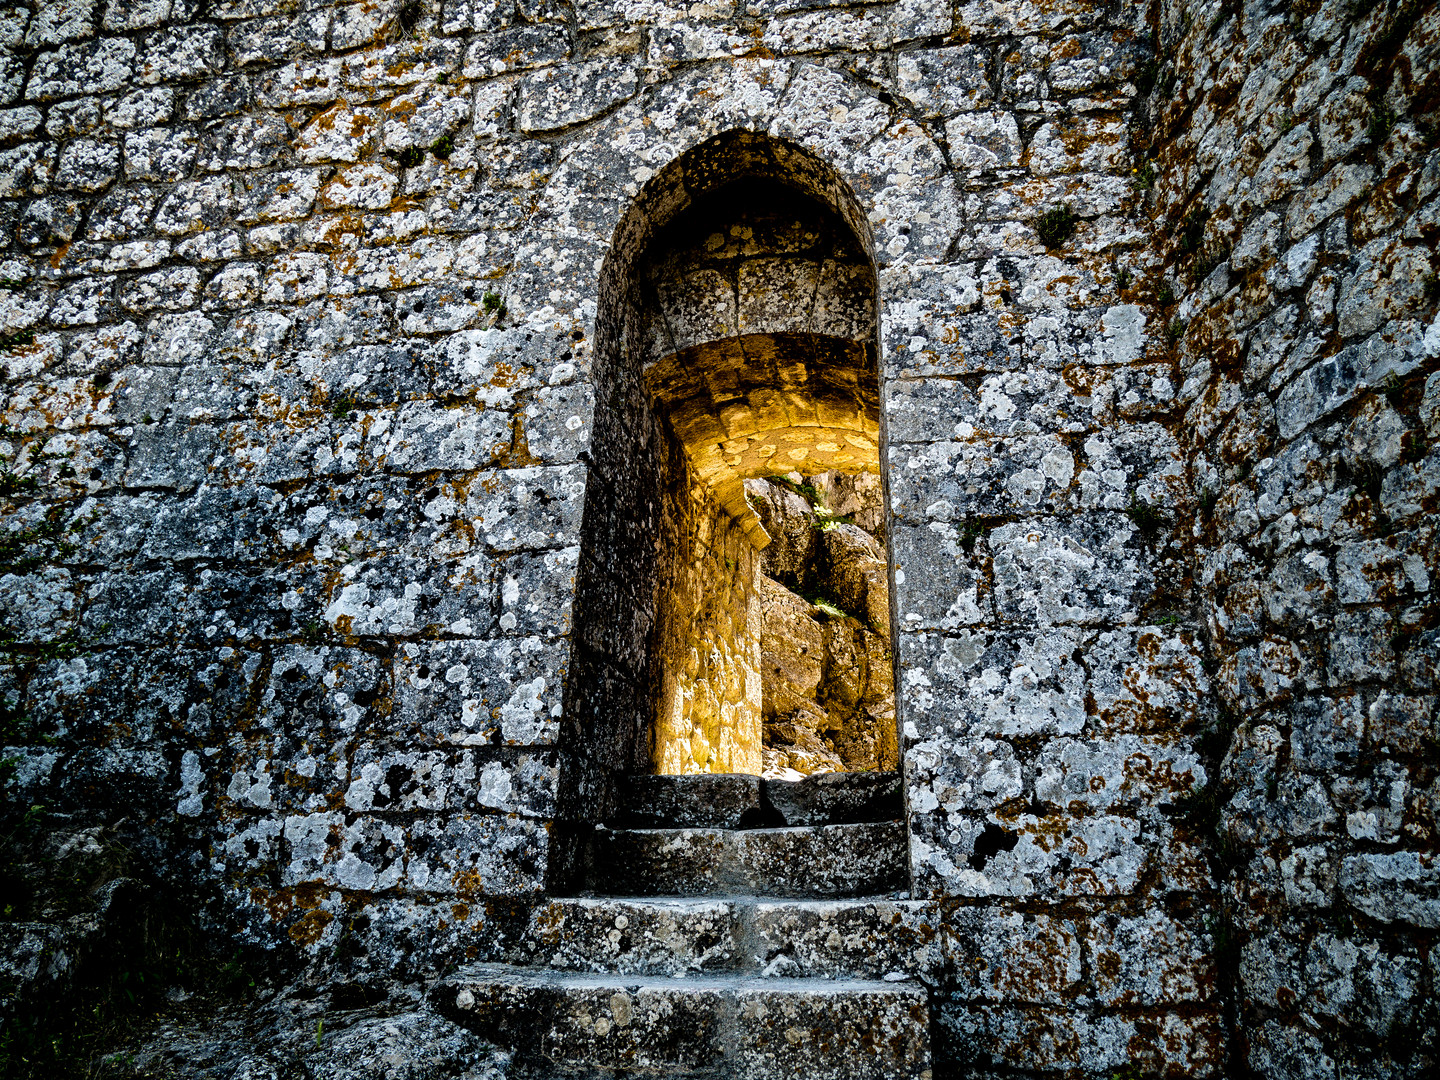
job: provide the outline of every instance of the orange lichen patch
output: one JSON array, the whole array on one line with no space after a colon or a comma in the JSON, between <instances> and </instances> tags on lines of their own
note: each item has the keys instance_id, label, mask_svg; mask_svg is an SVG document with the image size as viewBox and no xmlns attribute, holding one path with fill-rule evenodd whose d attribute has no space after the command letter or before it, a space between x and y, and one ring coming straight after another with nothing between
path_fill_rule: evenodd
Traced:
<instances>
[{"instance_id":1,"label":"orange lichen patch","mask_svg":"<svg viewBox=\"0 0 1440 1080\"><path fill-rule=\"evenodd\" d=\"M464 902L474 903L484 896L484 882L481 873L477 870L468 870L459 872L452 876L452 883L457 893Z\"/></svg>"},{"instance_id":2,"label":"orange lichen patch","mask_svg":"<svg viewBox=\"0 0 1440 1080\"><path fill-rule=\"evenodd\" d=\"M310 946L318 943L326 928L334 919L334 915L327 911L316 910L309 912L291 926L287 933L292 940L303 946Z\"/></svg>"},{"instance_id":3,"label":"orange lichen patch","mask_svg":"<svg viewBox=\"0 0 1440 1080\"><path fill-rule=\"evenodd\" d=\"M517 414L513 417L511 437L509 444L499 444L491 450L496 466L507 468L520 468L543 464L544 460L531 453L525 433L521 416Z\"/></svg>"},{"instance_id":4,"label":"orange lichen patch","mask_svg":"<svg viewBox=\"0 0 1440 1080\"><path fill-rule=\"evenodd\" d=\"M418 103L414 97L407 97L393 100L382 106L387 116L395 120L405 120L414 115L418 108Z\"/></svg>"},{"instance_id":5,"label":"orange lichen patch","mask_svg":"<svg viewBox=\"0 0 1440 1080\"><path fill-rule=\"evenodd\" d=\"M66 241L59 244L49 260L49 264L52 269L58 269L62 261L63 261L71 246L70 242Z\"/></svg>"}]
</instances>

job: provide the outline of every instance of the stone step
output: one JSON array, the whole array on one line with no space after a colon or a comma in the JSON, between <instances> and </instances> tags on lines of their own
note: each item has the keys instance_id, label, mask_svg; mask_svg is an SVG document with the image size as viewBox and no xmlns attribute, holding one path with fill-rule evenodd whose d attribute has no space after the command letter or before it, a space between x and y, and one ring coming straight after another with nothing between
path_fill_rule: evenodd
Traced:
<instances>
[{"instance_id":1,"label":"stone step","mask_svg":"<svg viewBox=\"0 0 1440 1080\"><path fill-rule=\"evenodd\" d=\"M611 824L631 828L719 828L742 829L807 826L896 820L904 816L900 774L893 772L816 774L799 781L767 779L747 774L643 775L627 777L619 800L624 809Z\"/></svg>"},{"instance_id":2,"label":"stone step","mask_svg":"<svg viewBox=\"0 0 1440 1080\"><path fill-rule=\"evenodd\" d=\"M867 897L837 900L607 897L552 899L534 910L528 928L509 958L513 963L578 972L675 976L727 972L745 973L763 978L781 977L886 979L927 978L939 969L942 945L937 912L932 902Z\"/></svg>"},{"instance_id":3,"label":"stone step","mask_svg":"<svg viewBox=\"0 0 1440 1080\"><path fill-rule=\"evenodd\" d=\"M930 1080L928 998L921 986L857 980L763 979L732 975L677 978L561 973L503 965L473 965L444 978L431 991L432 1005L447 1018L516 1053L517 1075L610 1078L662 1075L668 1078L832 1080Z\"/></svg>"},{"instance_id":4,"label":"stone step","mask_svg":"<svg viewBox=\"0 0 1440 1080\"><path fill-rule=\"evenodd\" d=\"M882 894L905 888L908 879L907 838L903 821L748 830L706 829L612 829L598 826L592 837L590 856L590 892L611 896L664 896L749 895L775 897L849 897Z\"/></svg>"}]
</instances>

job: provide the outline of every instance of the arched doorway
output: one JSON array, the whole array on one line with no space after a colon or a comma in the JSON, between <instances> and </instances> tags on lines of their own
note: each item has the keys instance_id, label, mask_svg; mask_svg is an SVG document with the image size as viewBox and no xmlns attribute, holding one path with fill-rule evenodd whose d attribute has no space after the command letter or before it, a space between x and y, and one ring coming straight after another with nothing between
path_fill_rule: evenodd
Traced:
<instances>
[{"instance_id":1,"label":"arched doorway","mask_svg":"<svg viewBox=\"0 0 1440 1080\"><path fill-rule=\"evenodd\" d=\"M898 768L890 648L893 639L879 386L876 280L867 224L845 182L814 155L781 140L735 130L686 152L650 180L618 227L601 275L595 358L596 409L577 588L574 650L565 711L562 818L578 823L613 813L616 777L632 773L745 772L792 776L829 769ZM777 635L796 639L777 650Z\"/></svg>"}]
</instances>

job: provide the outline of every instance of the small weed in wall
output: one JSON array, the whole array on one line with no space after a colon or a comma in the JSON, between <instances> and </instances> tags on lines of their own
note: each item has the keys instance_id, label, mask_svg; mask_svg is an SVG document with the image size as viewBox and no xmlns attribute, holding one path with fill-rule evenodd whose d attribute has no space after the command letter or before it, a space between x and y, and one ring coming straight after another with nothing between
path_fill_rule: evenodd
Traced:
<instances>
[{"instance_id":1,"label":"small weed in wall","mask_svg":"<svg viewBox=\"0 0 1440 1080\"><path fill-rule=\"evenodd\" d=\"M1139 166L1132 169L1132 186L1136 192L1148 192L1153 188L1157 178L1156 170L1153 162L1145 161Z\"/></svg>"},{"instance_id":2,"label":"small weed in wall","mask_svg":"<svg viewBox=\"0 0 1440 1080\"><path fill-rule=\"evenodd\" d=\"M430 148L431 152L437 159L446 160L454 153L455 147L453 139L448 134L436 139Z\"/></svg>"},{"instance_id":3,"label":"small weed in wall","mask_svg":"<svg viewBox=\"0 0 1440 1080\"><path fill-rule=\"evenodd\" d=\"M1134 83L1138 96L1147 98L1156 85L1160 69L1159 60L1151 59L1139 66L1134 77Z\"/></svg>"},{"instance_id":4,"label":"small weed in wall","mask_svg":"<svg viewBox=\"0 0 1440 1080\"><path fill-rule=\"evenodd\" d=\"M413 37L425 12L425 6L422 0L406 0L399 9L396 18L396 26L399 36L407 39Z\"/></svg>"},{"instance_id":5,"label":"small weed in wall","mask_svg":"<svg viewBox=\"0 0 1440 1080\"><path fill-rule=\"evenodd\" d=\"M1209 250L1204 250L1196 254L1190 265L1188 276L1192 285L1201 283L1208 278L1213 271L1228 261L1229 251Z\"/></svg>"},{"instance_id":6,"label":"small weed in wall","mask_svg":"<svg viewBox=\"0 0 1440 1080\"><path fill-rule=\"evenodd\" d=\"M482 310L490 315L492 326L507 316L507 307L503 299L498 293L488 291L483 294L481 302Z\"/></svg>"},{"instance_id":7,"label":"small weed in wall","mask_svg":"<svg viewBox=\"0 0 1440 1080\"><path fill-rule=\"evenodd\" d=\"M1035 223L1036 232L1042 243L1048 248L1057 248L1072 236L1079 220L1069 203L1053 208L1040 216Z\"/></svg>"},{"instance_id":8,"label":"small weed in wall","mask_svg":"<svg viewBox=\"0 0 1440 1080\"><path fill-rule=\"evenodd\" d=\"M402 167L413 168L423 164L425 157L424 151L417 147L410 147L394 154L395 158Z\"/></svg>"},{"instance_id":9,"label":"small weed in wall","mask_svg":"<svg viewBox=\"0 0 1440 1080\"><path fill-rule=\"evenodd\" d=\"M1209 217L1208 211L1201 207L1193 207L1186 215L1182 222L1179 234L1180 248L1183 252L1190 253L1198 252L1202 245L1206 223Z\"/></svg>"},{"instance_id":10,"label":"small weed in wall","mask_svg":"<svg viewBox=\"0 0 1440 1080\"><path fill-rule=\"evenodd\" d=\"M1186 322L1181 319L1175 319L1170 322L1166 329L1166 338L1169 343L1173 345L1178 343L1184 336L1187 326Z\"/></svg>"},{"instance_id":11,"label":"small weed in wall","mask_svg":"<svg viewBox=\"0 0 1440 1080\"><path fill-rule=\"evenodd\" d=\"M1387 105L1381 103L1372 113L1367 130L1368 139L1378 145L1384 142L1397 123L1398 118L1394 109Z\"/></svg>"},{"instance_id":12,"label":"small weed in wall","mask_svg":"<svg viewBox=\"0 0 1440 1080\"><path fill-rule=\"evenodd\" d=\"M1140 500L1138 493L1132 493L1131 501L1125 512L1142 536L1148 539L1154 537L1160 530L1165 520L1160 510L1151 504Z\"/></svg>"}]
</instances>

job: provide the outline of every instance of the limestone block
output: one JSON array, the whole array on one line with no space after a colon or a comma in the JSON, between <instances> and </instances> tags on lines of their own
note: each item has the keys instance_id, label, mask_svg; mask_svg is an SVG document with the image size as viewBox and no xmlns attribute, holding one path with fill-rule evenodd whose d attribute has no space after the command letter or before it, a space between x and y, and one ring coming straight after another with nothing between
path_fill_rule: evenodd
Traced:
<instances>
[{"instance_id":1,"label":"limestone block","mask_svg":"<svg viewBox=\"0 0 1440 1080\"><path fill-rule=\"evenodd\" d=\"M521 80L516 116L519 129L527 133L557 130L592 119L632 96L640 89L639 69L632 59L618 57L601 59L569 67L542 68Z\"/></svg>"},{"instance_id":2,"label":"limestone block","mask_svg":"<svg viewBox=\"0 0 1440 1080\"><path fill-rule=\"evenodd\" d=\"M17 633L17 639L28 643L53 640L62 636L75 622L78 615L78 591L69 571L56 568L48 568L32 574L5 574L0 580L3 584L5 625Z\"/></svg>"},{"instance_id":3,"label":"limestone block","mask_svg":"<svg viewBox=\"0 0 1440 1080\"><path fill-rule=\"evenodd\" d=\"M735 963L738 951L734 941L737 919L731 904L725 901L664 899L649 901L585 899L555 900L536 908L518 959L562 970L674 975L724 970Z\"/></svg>"},{"instance_id":4,"label":"limestone block","mask_svg":"<svg viewBox=\"0 0 1440 1080\"><path fill-rule=\"evenodd\" d=\"M42 141L20 145L0 152L0 195L15 196L42 194L46 191L55 166L55 149Z\"/></svg>"},{"instance_id":5,"label":"limestone block","mask_svg":"<svg viewBox=\"0 0 1440 1080\"><path fill-rule=\"evenodd\" d=\"M910 742L906 749L907 777L907 805L916 813L930 813L942 806L948 814L966 810L989 810L1022 795L1022 770L1010 744L993 739L972 739L949 737L938 731L929 738Z\"/></svg>"},{"instance_id":6,"label":"limestone block","mask_svg":"<svg viewBox=\"0 0 1440 1080\"><path fill-rule=\"evenodd\" d=\"M462 815L418 821L409 828L405 847L410 851L420 850L417 840L427 841L423 855L412 854L406 860L405 881L409 888L459 896L463 900L484 896L535 896L543 890L545 869L548 859L548 833L542 824L531 819L495 814Z\"/></svg>"},{"instance_id":7,"label":"limestone block","mask_svg":"<svg viewBox=\"0 0 1440 1080\"><path fill-rule=\"evenodd\" d=\"M947 141L952 145L956 164L973 173L1016 166L1021 163L1022 145L1018 129L1013 115L1007 112L966 112L952 118L945 125ZM1061 169L1040 167L1035 170L1041 175L1062 171Z\"/></svg>"},{"instance_id":8,"label":"limestone block","mask_svg":"<svg viewBox=\"0 0 1440 1080\"><path fill-rule=\"evenodd\" d=\"M520 553L505 559L500 584L501 613L497 621L502 632L556 637L568 634L571 623L571 609L579 551L576 546L543 553Z\"/></svg>"},{"instance_id":9,"label":"limestone block","mask_svg":"<svg viewBox=\"0 0 1440 1080\"><path fill-rule=\"evenodd\" d=\"M1102 751L1075 740L1057 739L1048 742L1036 761L1035 793L1037 798L1078 813L1115 811L1126 806L1170 806L1206 784L1206 770L1196 755L1163 742L1125 734L1112 740Z\"/></svg>"},{"instance_id":10,"label":"limestone block","mask_svg":"<svg viewBox=\"0 0 1440 1080\"><path fill-rule=\"evenodd\" d=\"M278 108L302 104L325 105L339 99L342 88L342 71L345 61L339 57L318 59L307 58L294 61L260 77L256 92L256 100L265 107Z\"/></svg>"},{"instance_id":11,"label":"limestone block","mask_svg":"<svg viewBox=\"0 0 1440 1080\"><path fill-rule=\"evenodd\" d=\"M1091 625L1132 615L1153 588L1153 577L1130 545L1138 532L1130 521L1116 514L1090 514L1073 518L1067 526L1055 520L1000 526L989 535L994 552L995 600L1002 620L1035 619L1043 626L1072 624Z\"/></svg>"},{"instance_id":12,"label":"limestone block","mask_svg":"<svg viewBox=\"0 0 1440 1080\"><path fill-rule=\"evenodd\" d=\"M135 65L135 80L143 85L193 78L208 74L217 74L225 65L224 37L217 26L200 25L195 27L179 27L156 31L144 37Z\"/></svg>"},{"instance_id":13,"label":"limestone block","mask_svg":"<svg viewBox=\"0 0 1440 1080\"><path fill-rule=\"evenodd\" d=\"M356 162L373 141L377 116L374 110L353 110L342 102L319 114L300 133L296 140L300 160L307 163L320 163L334 161Z\"/></svg>"},{"instance_id":14,"label":"limestone block","mask_svg":"<svg viewBox=\"0 0 1440 1080\"><path fill-rule=\"evenodd\" d=\"M945 924L947 959L954 974L956 988L967 996L989 1001L1020 1001L1058 1005L1066 1001L1081 980L1083 943L1082 927L1073 920L1047 915L1028 917L1001 909L959 909Z\"/></svg>"},{"instance_id":15,"label":"limestone block","mask_svg":"<svg viewBox=\"0 0 1440 1080\"><path fill-rule=\"evenodd\" d=\"M1422 927L1433 927L1440 923L1440 900L1436 894L1440 873L1431 854L1410 852L1360 854L1348 857L1341 864L1339 882L1347 897L1363 913L1382 922L1400 922Z\"/></svg>"},{"instance_id":16,"label":"limestone block","mask_svg":"<svg viewBox=\"0 0 1440 1080\"><path fill-rule=\"evenodd\" d=\"M332 12L323 10L307 11L244 21L230 27L228 35L229 50L235 64L241 67L267 61L274 62L323 51Z\"/></svg>"},{"instance_id":17,"label":"limestone block","mask_svg":"<svg viewBox=\"0 0 1440 1080\"><path fill-rule=\"evenodd\" d=\"M897 64L898 85L903 96L927 115L941 117L958 112L972 111L984 108L993 98L987 75L988 58L982 48L974 45L960 45L902 53Z\"/></svg>"},{"instance_id":18,"label":"limestone block","mask_svg":"<svg viewBox=\"0 0 1440 1080\"><path fill-rule=\"evenodd\" d=\"M552 743L557 737L566 657L559 655L540 638L406 644L396 665L396 720L425 741L466 745L488 745L496 736L509 745L538 745Z\"/></svg>"},{"instance_id":19,"label":"limestone block","mask_svg":"<svg viewBox=\"0 0 1440 1080\"><path fill-rule=\"evenodd\" d=\"M1015 635L962 630L952 635L901 633L899 643L902 694L906 702L906 731L910 738L927 738L947 724L955 734L979 736L1079 735L1085 726L1085 671L1073 655L1088 638L1073 628L1057 628L1048 632Z\"/></svg>"},{"instance_id":20,"label":"limestone block","mask_svg":"<svg viewBox=\"0 0 1440 1080\"><path fill-rule=\"evenodd\" d=\"M492 627L491 605L494 592L494 569L482 555L471 555L458 565L434 567L412 564L398 557L380 558L357 570L357 564L347 564L331 590L323 619L337 632L344 635L382 633L409 637L432 629L458 636L484 636Z\"/></svg>"},{"instance_id":21,"label":"limestone block","mask_svg":"<svg viewBox=\"0 0 1440 1080\"><path fill-rule=\"evenodd\" d=\"M52 0L39 5L25 31L25 44L31 47L60 44L93 36L96 5L93 0Z\"/></svg>"},{"instance_id":22,"label":"limestone block","mask_svg":"<svg viewBox=\"0 0 1440 1080\"><path fill-rule=\"evenodd\" d=\"M1204 670L1202 647L1188 632L1165 631L1157 627L1103 631L1089 644L1085 655L1091 671L1092 724L1109 734L1128 732L1174 738L1197 729L1208 717L1211 680Z\"/></svg>"},{"instance_id":23,"label":"limestone block","mask_svg":"<svg viewBox=\"0 0 1440 1080\"><path fill-rule=\"evenodd\" d=\"M936 443L911 449L903 469L892 482L892 508L896 518L917 524L927 521L950 521L963 523L972 517L1051 510L1075 504L1077 493L1070 488L1077 466L1067 443L1054 436L1027 436L986 442Z\"/></svg>"},{"instance_id":24,"label":"limestone block","mask_svg":"<svg viewBox=\"0 0 1440 1080\"><path fill-rule=\"evenodd\" d=\"M746 987L736 995L738 1018L737 1065L747 1075L765 1078L802 1075L820 1080L838 1080L842 1078L919 1077L929 1071L928 1011L923 991L912 987L888 995L860 996L846 990L842 982L832 993L827 986L778 1004L768 987ZM844 1048L864 1047L863 1053Z\"/></svg>"},{"instance_id":25,"label":"limestone block","mask_svg":"<svg viewBox=\"0 0 1440 1080\"><path fill-rule=\"evenodd\" d=\"M120 31L145 28L158 25L167 19L171 12L171 0L118 0L106 5L103 23L105 30Z\"/></svg>"},{"instance_id":26,"label":"limestone block","mask_svg":"<svg viewBox=\"0 0 1440 1080\"><path fill-rule=\"evenodd\" d=\"M435 80L442 73L448 74L459 69L465 52L464 41L449 38L416 36L383 46L349 54L343 59L345 85L358 93L374 95L383 88L407 86Z\"/></svg>"},{"instance_id":27,"label":"limestone block","mask_svg":"<svg viewBox=\"0 0 1440 1080\"><path fill-rule=\"evenodd\" d=\"M573 546L579 539L584 490L584 472L578 465L553 467L536 467L499 471L482 478L470 488L464 511L483 535L487 547L498 551Z\"/></svg>"},{"instance_id":28,"label":"limestone block","mask_svg":"<svg viewBox=\"0 0 1440 1080\"><path fill-rule=\"evenodd\" d=\"M167 182L179 180L189 175L198 155L198 138L196 130L188 128L157 127L144 129L126 134L123 139L126 178Z\"/></svg>"},{"instance_id":29,"label":"limestone block","mask_svg":"<svg viewBox=\"0 0 1440 1080\"><path fill-rule=\"evenodd\" d=\"M465 52L462 73L466 78L482 78L554 64L564 59L569 53L569 36L563 26L551 23L531 26L516 26L476 38Z\"/></svg>"},{"instance_id":30,"label":"limestone block","mask_svg":"<svg viewBox=\"0 0 1440 1080\"><path fill-rule=\"evenodd\" d=\"M205 180L183 182L174 186L163 198L155 215L155 226L158 232L169 235L184 235L217 225L231 214L238 205L239 193L234 182L227 178L214 178ZM155 203L155 196L145 187L123 192L115 191L108 212L98 223L92 215L91 234L97 238L119 239L129 235L141 219Z\"/></svg>"},{"instance_id":31,"label":"limestone block","mask_svg":"<svg viewBox=\"0 0 1440 1080\"><path fill-rule=\"evenodd\" d=\"M818 150L824 157L842 159L858 151L886 130L892 120L891 110L875 97L843 78L840 73L817 65L803 64L797 66L794 79L786 94L781 111L772 129L778 135L799 141Z\"/></svg>"},{"instance_id":32,"label":"limestone block","mask_svg":"<svg viewBox=\"0 0 1440 1080\"><path fill-rule=\"evenodd\" d=\"M190 267L154 271L131 280L121 287L120 304L130 312L143 313L157 310L168 311L184 310L194 306L199 298L201 279L198 271Z\"/></svg>"},{"instance_id":33,"label":"limestone block","mask_svg":"<svg viewBox=\"0 0 1440 1080\"><path fill-rule=\"evenodd\" d=\"M33 106L22 107L0 111L0 137L6 141L19 140L37 134L42 122L42 117L39 110Z\"/></svg>"},{"instance_id":34,"label":"limestone block","mask_svg":"<svg viewBox=\"0 0 1440 1080\"><path fill-rule=\"evenodd\" d=\"M975 1006L948 1004L941 1006L939 1020L954 1038L956 1053L968 1061L984 1062L994 1067L1038 1067L1057 1070L1070 1068L1086 1072L1114 1071L1140 1061L1160 1071L1168 1067L1202 1076L1215 1076L1214 1065L1224 1038L1220 1016L1208 1012L1192 1017L1166 1014L1148 1035L1140 1033L1137 1021L1114 1013L1091 1017L1063 1008L1021 1009L1011 1006Z\"/></svg>"},{"instance_id":35,"label":"limestone block","mask_svg":"<svg viewBox=\"0 0 1440 1080\"><path fill-rule=\"evenodd\" d=\"M1075 896L1119 896L1135 889L1145 862L1144 849L1137 844L1143 825L1133 817L1103 816L1076 819L1063 814L1046 817L1022 814L1005 818L1010 829L956 815L940 815L912 820L911 859L919 889L926 895L1031 896L1038 892ZM1199 862L1199 853L1193 853L1191 863ZM1199 876L1203 880L1204 866L1199 863ZM1052 847L1054 836L1064 837Z\"/></svg>"},{"instance_id":36,"label":"limestone block","mask_svg":"<svg viewBox=\"0 0 1440 1080\"><path fill-rule=\"evenodd\" d=\"M530 453L534 459L548 463L566 463L579 460L588 449L593 428L594 392L587 383L574 382L557 386L548 386L537 390L523 408L523 431Z\"/></svg>"},{"instance_id":37,"label":"limestone block","mask_svg":"<svg viewBox=\"0 0 1440 1080\"><path fill-rule=\"evenodd\" d=\"M493 410L468 408L436 410L430 402L415 402L402 407L387 430L383 426L371 434L380 441L379 458L389 469L407 472L422 472L437 468L454 469L473 469L486 467L508 449L511 440L509 417Z\"/></svg>"},{"instance_id":38,"label":"limestone block","mask_svg":"<svg viewBox=\"0 0 1440 1080\"><path fill-rule=\"evenodd\" d=\"M247 223L294 220L306 216L311 212L327 170L315 169L292 169L267 174L247 180L235 220Z\"/></svg>"},{"instance_id":39,"label":"limestone block","mask_svg":"<svg viewBox=\"0 0 1440 1080\"><path fill-rule=\"evenodd\" d=\"M126 38L96 38L81 43L62 45L57 51L42 53L36 58L26 89L27 100L48 101L56 98L101 93L118 89L130 83L137 47Z\"/></svg>"},{"instance_id":40,"label":"limestone block","mask_svg":"<svg viewBox=\"0 0 1440 1080\"><path fill-rule=\"evenodd\" d=\"M958 529L946 522L934 522L925 528L896 527L892 538L896 610L900 630L949 629L991 621L993 608L992 589L987 569L991 554L981 543L967 544Z\"/></svg>"},{"instance_id":41,"label":"limestone block","mask_svg":"<svg viewBox=\"0 0 1440 1080\"><path fill-rule=\"evenodd\" d=\"M427 1011L417 1011L362 1020L331 1035L322 1051L313 1051L314 1064L308 1066L319 1080L360 1080L384 1069L383 1075L414 1077L418 1080L433 1069L432 1075L459 1070L476 1080L501 1080L508 1071L510 1056L472 1034ZM365 5L350 5L341 12Z\"/></svg>"},{"instance_id":42,"label":"limestone block","mask_svg":"<svg viewBox=\"0 0 1440 1080\"><path fill-rule=\"evenodd\" d=\"M903 827L899 821L803 828L728 831L687 829L597 831L595 859L600 873L598 889L620 895L665 895L702 896L763 889L768 895L820 897L867 895L896 888L903 873Z\"/></svg>"},{"instance_id":43,"label":"limestone block","mask_svg":"<svg viewBox=\"0 0 1440 1080\"><path fill-rule=\"evenodd\" d=\"M1344 611L1335 616L1328 657L1327 674L1332 685L1343 686L1372 679L1387 680L1393 677L1396 657L1393 643L1393 621L1380 609ZM1298 646L1292 645L1287 660L1274 677L1261 683L1263 689L1275 688L1276 696L1304 684L1308 688L1319 682L1321 676Z\"/></svg>"},{"instance_id":44,"label":"limestone block","mask_svg":"<svg viewBox=\"0 0 1440 1080\"><path fill-rule=\"evenodd\" d=\"M455 134L470 117L471 101L464 93L444 87L428 87L395 98L383 108L384 122L381 133L383 144L388 150L400 150L413 146L427 151L440 137Z\"/></svg>"},{"instance_id":45,"label":"limestone block","mask_svg":"<svg viewBox=\"0 0 1440 1080\"><path fill-rule=\"evenodd\" d=\"M968 418L975 414L976 405L972 391L964 383L949 379L906 379L891 381L886 388L885 414L893 459L899 455L898 447L902 444L943 442L959 436L962 431L974 432L974 425Z\"/></svg>"},{"instance_id":46,"label":"limestone block","mask_svg":"<svg viewBox=\"0 0 1440 1080\"><path fill-rule=\"evenodd\" d=\"M911 901L762 901L755 907L754 920L759 939L756 959L763 964L761 976L771 978L801 977L883 979L898 982L906 978L930 979L939 973L944 962L941 921L932 905Z\"/></svg>"},{"instance_id":47,"label":"limestone block","mask_svg":"<svg viewBox=\"0 0 1440 1080\"><path fill-rule=\"evenodd\" d=\"M848 10L844 8L801 13L773 18L766 28L761 42L775 54L783 56L807 53L821 49L839 47L863 51L880 47L889 40L891 32L890 12L870 10Z\"/></svg>"}]
</instances>

